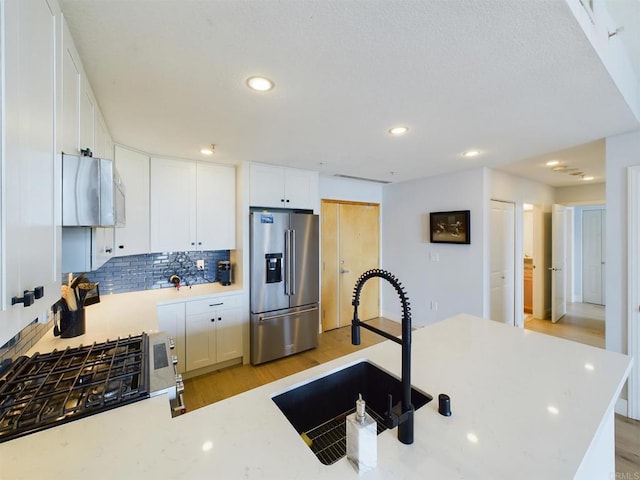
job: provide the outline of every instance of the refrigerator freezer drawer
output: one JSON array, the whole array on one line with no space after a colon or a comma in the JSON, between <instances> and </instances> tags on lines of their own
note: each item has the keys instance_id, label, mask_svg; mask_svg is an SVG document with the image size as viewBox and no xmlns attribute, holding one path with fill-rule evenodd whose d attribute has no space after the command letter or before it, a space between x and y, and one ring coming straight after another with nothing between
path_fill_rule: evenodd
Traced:
<instances>
[{"instance_id":1,"label":"refrigerator freezer drawer","mask_svg":"<svg viewBox=\"0 0 640 480\"><path fill-rule=\"evenodd\" d=\"M261 314L251 314L251 363L255 365L290 355L316 347L318 343L318 304L298 308L294 310L278 311Z\"/></svg>"}]
</instances>

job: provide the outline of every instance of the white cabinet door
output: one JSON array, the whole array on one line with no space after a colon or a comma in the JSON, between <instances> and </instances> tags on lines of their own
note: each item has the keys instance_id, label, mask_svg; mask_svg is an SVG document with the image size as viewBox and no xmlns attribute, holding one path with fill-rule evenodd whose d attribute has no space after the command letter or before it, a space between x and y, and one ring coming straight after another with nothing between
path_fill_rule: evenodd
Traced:
<instances>
[{"instance_id":1,"label":"white cabinet door","mask_svg":"<svg viewBox=\"0 0 640 480\"><path fill-rule=\"evenodd\" d=\"M53 13L45 0L29 0L4 4L2 37L4 84L2 103L4 110L2 129L4 150L2 160L4 197L0 206L5 230L1 255L6 283L2 284L2 303L0 307L0 346L30 322L44 314L59 295L59 272L57 249L56 211L60 204L56 199L57 159L55 153L55 84L54 57L55 34ZM33 305L25 307L21 304L11 305L11 297L24 297L24 291L32 291L39 286L44 287L44 298L35 300Z\"/></svg>"},{"instance_id":2,"label":"white cabinet door","mask_svg":"<svg viewBox=\"0 0 640 480\"><path fill-rule=\"evenodd\" d=\"M175 304L159 305L157 308L157 314L159 330L167 333L170 337L174 339L175 347L173 354L177 356L178 360L178 372L183 373L186 369L185 342L185 302L173 303Z\"/></svg>"},{"instance_id":3,"label":"white cabinet door","mask_svg":"<svg viewBox=\"0 0 640 480\"><path fill-rule=\"evenodd\" d=\"M114 227L106 227L104 228L98 228L92 229L92 241L93 247L92 270L96 270L106 263L109 260L114 257Z\"/></svg>"},{"instance_id":4,"label":"white cabinet door","mask_svg":"<svg viewBox=\"0 0 640 480\"><path fill-rule=\"evenodd\" d=\"M290 169L286 168L284 173L285 181L285 202L287 208L306 209L314 209L318 193L318 176L317 172L297 169Z\"/></svg>"},{"instance_id":5,"label":"white cabinet door","mask_svg":"<svg viewBox=\"0 0 640 480\"><path fill-rule=\"evenodd\" d=\"M243 344L242 339L242 310L237 308L223 310L218 312L216 324L216 359L217 363L236 358L241 357Z\"/></svg>"},{"instance_id":6,"label":"white cabinet door","mask_svg":"<svg viewBox=\"0 0 640 480\"><path fill-rule=\"evenodd\" d=\"M104 120L100 114L99 110L96 110L95 125L95 145L94 156L102 158L114 159L114 151L110 136L105 124Z\"/></svg>"},{"instance_id":7,"label":"white cabinet door","mask_svg":"<svg viewBox=\"0 0 640 480\"><path fill-rule=\"evenodd\" d=\"M126 198L126 227L115 228L115 256L145 254L150 252L149 230L150 226L149 203L149 159L147 155L119 146L115 146L115 163L124 183Z\"/></svg>"},{"instance_id":8,"label":"white cabinet door","mask_svg":"<svg viewBox=\"0 0 640 480\"><path fill-rule=\"evenodd\" d=\"M284 170L282 167L254 164L250 164L250 206L283 208L286 207Z\"/></svg>"},{"instance_id":9,"label":"white cabinet door","mask_svg":"<svg viewBox=\"0 0 640 480\"><path fill-rule=\"evenodd\" d=\"M22 227L20 223L19 199L20 187L18 180L20 176L20 153L19 122L21 109L20 80L18 47L19 15L19 2L8 2L4 7L3 29L0 30L3 62L4 89L2 101L3 114L0 118L4 135L4 147L0 152L2 156L2 167L0 173L3 189L0 204L2 220L5 236L0 235L1 262L4 266L4 275L0 275L1 295L0 314L0 346L20 331L21 305L11 306L11 298L21 292L20 276Z\"/></svg>"},{"instance_id":10,"label":"white cabinet door","mask_svg":"<svg viewBox=\"0 0 640 480\"><path fill-rule=\"evenodd\" d=\"M62 152L69 154L79 154L80 142L79 134L80 130L79 120L80 116L80 100L81 68L78 55L76 51L68 28L63 21L63 39L62 58L61 62L62 66L62 97L61 148Z\"/></svg>"},{"instance_id":11,"label":"white cabinet door","mask_svg":"<svg viewBox=\"0 0 640 480\"><path fill-rule=\"evenodd\" d=\"M189 371L205 367L216 363L216 344L215 329L217 317L216 318L217 311L211 310L212 311L186 316L186 370Z\"/></svg>"},{"instance_id":12,"label":"white cabinet door","mask_svg":"<svg viewBox=\"0 0 640 480\"><path fill-rule=\"evenodd\" d=\"M80 108L80 116L79 120L80 130L80 149L90 149L94 154L94 156L98 156L95 152L95 122L96 110L95 101L86 81L86 78L82 74L81 79Z\"/></svg>"},{"instance_id":13,"label":"white cabinet door","mask_svg":"<svg viewBox=\"0 0 640 480\"><path fill-rule=\"evenodd\" d=\"M314 209L317 202L318 190L318 173L311 171L257 164L250 164L250 205L258 207Z\"/></svg>"},{"instance_id":14,"label":"white cabinet door","mask_svg":"<svg viewBox=\"0 0 640 480\"><path fill-rule=\"evenodd\" d=\"M197 226L198 250L230 250L236 248L236 233L235 171L234 167L229 167L200 163L197 167Z\"/></svg>"},{"instance_id":15,"label":"white cabinet door","mask_svg":"<svg viewBox=\"0 0 640 480\"><path fill-rule=\"evenodd\" d=\"M242 311L239 307L241 300L239 296L215 296L186 303L185 341L186 357L186 370L191 371L242 356Z\"/></svg>"},{"instance_id":16,"label":"white cabinet door","mask_svg":"<svg viewBox=\"0 0 640 480\"><path fill-rule=\"evenodd\" d=\"M151 160L150 177L150 239L152 252L167 252L196 250L196 165L192 162L154 158Z\"/></svg>"}]
</instances>

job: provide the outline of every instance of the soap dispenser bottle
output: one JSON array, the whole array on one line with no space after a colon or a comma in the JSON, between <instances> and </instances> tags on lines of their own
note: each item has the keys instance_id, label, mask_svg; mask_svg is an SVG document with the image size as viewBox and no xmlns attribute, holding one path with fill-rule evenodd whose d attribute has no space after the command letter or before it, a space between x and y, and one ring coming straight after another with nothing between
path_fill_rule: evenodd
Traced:
<instances>
[{"instance_id":1,"label":"soap dispenser bottle","mask_svg":"<svg viewBox=\"0 0 640 480\"><path fill-rule=\"evenodd\" d=\"M356 402L356 412L346 417L346 430L347 458L359 474L363 474L375 468L377 464L377 424L375 420L365 413L365 409L366 405L360 394L359 398Z\"/></svg>"}]
</instances>

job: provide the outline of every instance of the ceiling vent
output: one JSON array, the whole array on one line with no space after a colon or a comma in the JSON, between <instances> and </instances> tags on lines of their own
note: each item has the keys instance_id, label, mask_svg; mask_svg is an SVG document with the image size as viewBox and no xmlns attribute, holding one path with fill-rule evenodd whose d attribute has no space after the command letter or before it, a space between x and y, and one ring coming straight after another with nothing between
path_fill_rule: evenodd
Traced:
<instances>
[{"instance_id":1,"label":"ceiling vent","mask_svg":"<svg viewBox=\"0 0 640 480\"><path fill-rule=\"evenodd\" d=\"M375 183L384 184L389 184L393 182L389 181L386 181L355 176L340 174L336 174L333 176L344 178L357 180Z\"/></svg>"}]
</instances>

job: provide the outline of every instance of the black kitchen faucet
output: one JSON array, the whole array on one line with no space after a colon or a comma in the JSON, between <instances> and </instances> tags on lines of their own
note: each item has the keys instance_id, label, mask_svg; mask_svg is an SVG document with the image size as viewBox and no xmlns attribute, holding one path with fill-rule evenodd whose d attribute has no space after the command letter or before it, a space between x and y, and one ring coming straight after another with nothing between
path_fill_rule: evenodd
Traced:
<instances>
[{"instance_id":1,"label":"black kitchen faucet","mask_svg":"<svg viewBox=\"0 0 640 480\"><path fill-rule=\"evenodd\" d=\"M411 322L410 307L407 295L400 283L390 272L379 269L371 269L362 274L355 285L352 304L354 308L352 323L352 345L360 345L360 326L402 345L402 401L392 408L393 399L390 393L388 397L388 409L385 415L384 422L385 426L390 429L398 426L398 440L404 444L412 444L414 440L414 408L411 402ZM360 321L357 313L361 291L366 281L375 277L383 278L388 281L395 289L399 295L402 307L402 334L400 339L382 330Z\"/></svg>"}]
</instances>

